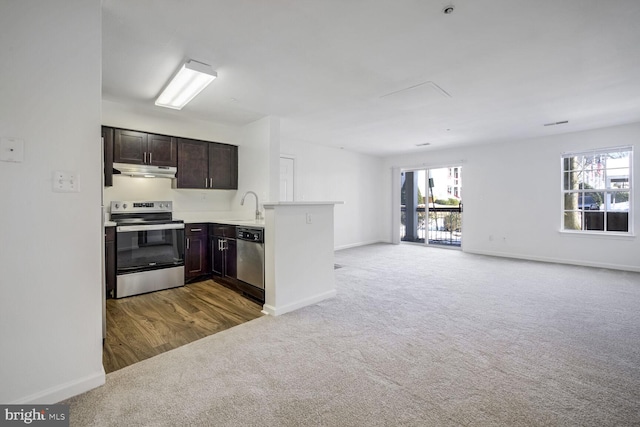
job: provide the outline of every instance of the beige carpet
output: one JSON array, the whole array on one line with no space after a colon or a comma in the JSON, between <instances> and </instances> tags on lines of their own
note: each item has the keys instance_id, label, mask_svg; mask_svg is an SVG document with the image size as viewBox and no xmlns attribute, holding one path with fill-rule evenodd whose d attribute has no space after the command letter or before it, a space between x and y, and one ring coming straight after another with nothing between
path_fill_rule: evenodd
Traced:
<instances>
[{"instance_id":1,"label":"beige carpet","mask_svg":"<svg viewBox=\"0 0 640 427\"><path fill-rule=\"evenodd\" d=\"M638 425L640 421L640 274L476 256L456 251L408 245L375 245L336 252L338 297L278 318L263 317L107 375L107 385L70 400L72 426L181 426L591 426Z\"/></svg>"}]
</instances>

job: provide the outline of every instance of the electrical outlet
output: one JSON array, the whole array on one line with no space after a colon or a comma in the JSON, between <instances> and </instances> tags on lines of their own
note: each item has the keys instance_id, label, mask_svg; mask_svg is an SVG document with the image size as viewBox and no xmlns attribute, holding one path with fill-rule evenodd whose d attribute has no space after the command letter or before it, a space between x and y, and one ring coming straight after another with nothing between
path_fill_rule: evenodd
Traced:
<instances>
[{"instance_id":1,"label":"electrical outlet","mask_svg":"<svg viewBox=\"0 0 640 427\"><path fill-rule=\"evenodd\" d=\"M308 224L312 224L312 214L310 213L306 213L306 223Z\"/></svg>"},{"instance_id":2,"label":"electrical outlet","mask_svg":"<svg viewBox=\"0 0 640 427\"><path fill-rule=\"evenodd\" d=\"M77 172L55 171L53 174L53 192L79 192L79 176Z\"/></svg>"}]
</instances>

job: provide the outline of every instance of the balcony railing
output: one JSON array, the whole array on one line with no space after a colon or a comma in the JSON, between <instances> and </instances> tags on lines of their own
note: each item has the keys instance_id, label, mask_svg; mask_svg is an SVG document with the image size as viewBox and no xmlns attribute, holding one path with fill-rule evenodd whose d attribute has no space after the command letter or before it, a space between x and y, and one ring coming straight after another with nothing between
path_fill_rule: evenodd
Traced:
<instances>
[{"instance_id":1,"label":"balcony railing","mask_svg":"<svg viewBox=\"0 0 640 427\"><path fill-rule=\"evenodd\" d=\"M401 240L405 241L420 242L425 242L425 238L428 238L428 244L434 244L460 247L462 235L461 228L462 206L440 207L430 207L427 209L424 205L416 207L417 219L416 233L406 233L406 209L404 205L401 208Z\"/></svg>"}]
</instances>

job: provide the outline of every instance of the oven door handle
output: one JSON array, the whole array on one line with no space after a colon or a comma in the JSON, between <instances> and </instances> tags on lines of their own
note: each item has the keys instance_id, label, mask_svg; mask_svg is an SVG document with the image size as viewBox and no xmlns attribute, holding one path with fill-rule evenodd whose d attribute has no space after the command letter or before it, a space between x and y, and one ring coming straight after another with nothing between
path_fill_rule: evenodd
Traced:
<instances>
[{"instance_id":1,"label":"oven door handle","mask_svg":"<svg viewBox=\"0 0 640 427\"><path fill-rule=\"evenodd\" d=\"M163 230L180 229L184 229L184 223L173 223L171 224L166 224L144 225L117 226L116 229L117 232L133 232L142 231Z\"/></svg>"}]
</instances>

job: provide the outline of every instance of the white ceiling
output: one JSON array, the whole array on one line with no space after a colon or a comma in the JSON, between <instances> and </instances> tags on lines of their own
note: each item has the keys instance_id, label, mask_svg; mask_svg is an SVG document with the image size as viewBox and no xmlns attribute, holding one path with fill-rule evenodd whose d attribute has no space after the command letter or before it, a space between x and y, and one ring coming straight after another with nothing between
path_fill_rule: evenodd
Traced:
<instances>
[{"instance_id":1,"label":"white ceiling","mask_svg":"<svg viewBox=\"0 0 640 427\"><path fill-rule=\"evenodd\" d=\"M183 0L103 0L103 99L155 108L153 102L169 78L187 58L210 64L219 77L177 115L242 126L270 114L281 118L281 139L305 141L377 155L388 155L554 134L640 121L640 0ZM446 15L441 12L449 3L455 6L454 14ZM566 120L568 124L544 127L546 123Z\"/></svg>"}]
</instances>

